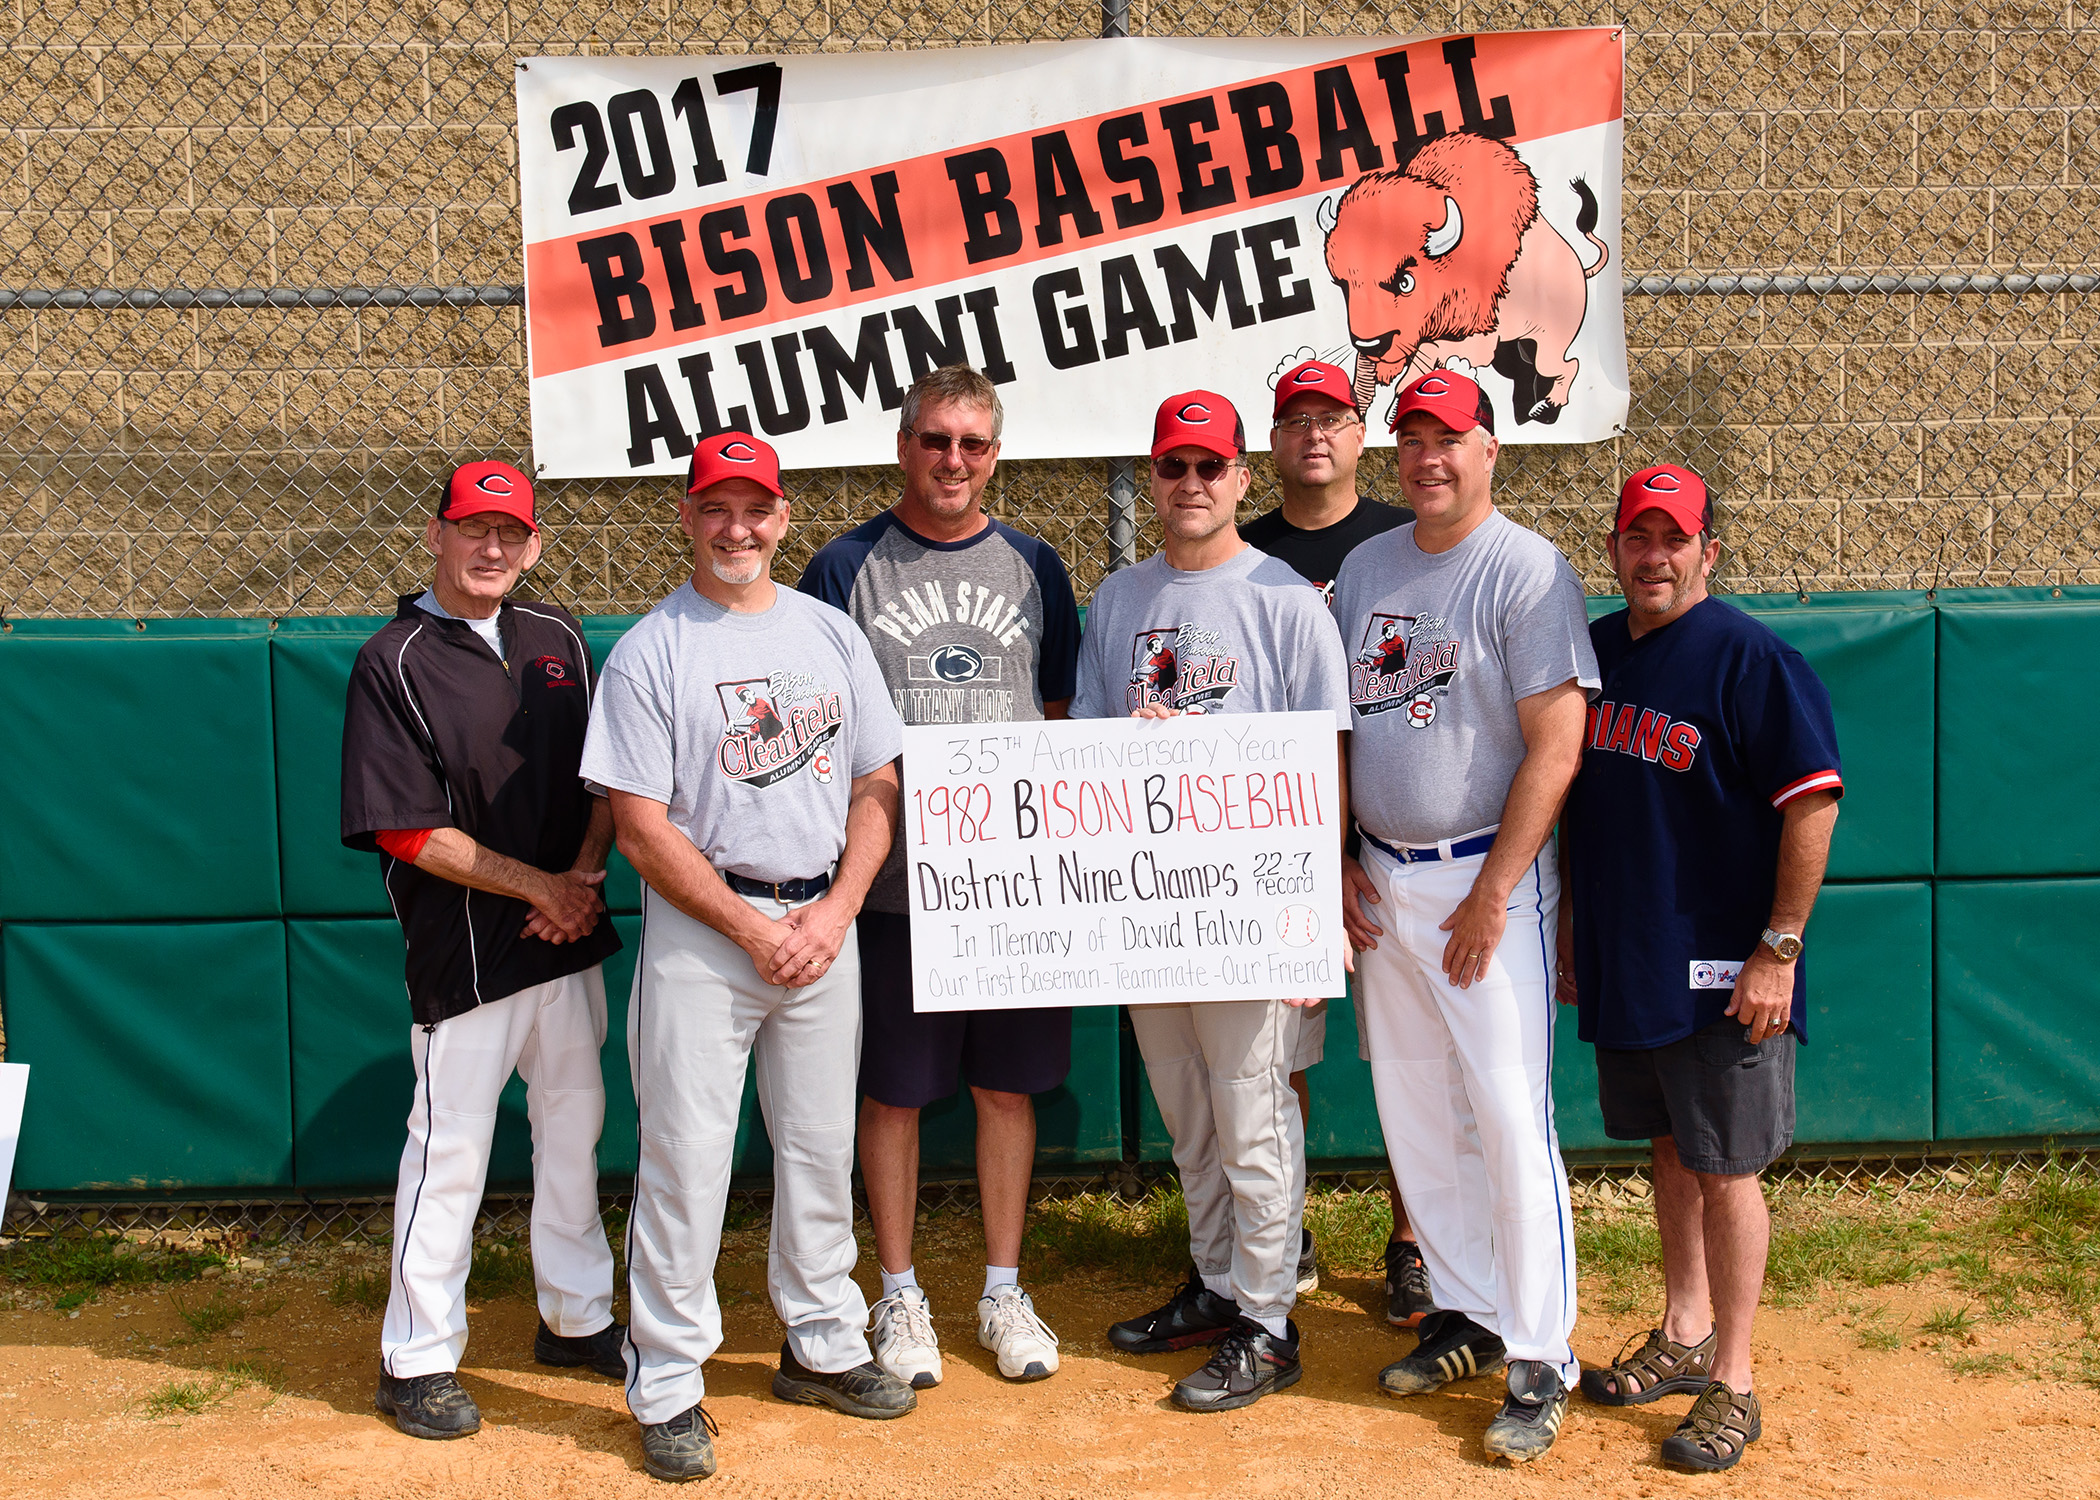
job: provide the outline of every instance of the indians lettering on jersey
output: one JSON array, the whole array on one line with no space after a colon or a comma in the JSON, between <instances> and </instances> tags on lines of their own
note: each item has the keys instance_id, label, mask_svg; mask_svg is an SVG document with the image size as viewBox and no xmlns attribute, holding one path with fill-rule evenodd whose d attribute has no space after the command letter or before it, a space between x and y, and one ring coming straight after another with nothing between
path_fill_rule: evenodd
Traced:
<instances>
[{"instance_id":1,"label":"indians lettering on jersey","mask_svg":"<svg viewBox=\"0 0 2100 1500\"><path fill-rule=\"evenodd\" d=\"M1601 701L1589 708L1585 744L1587 748L1632 755L1680 773L1693 766L1702 736L1693 724L1674 720L1661 712L1636 705Z\"/></svg>"},{"instance_id":2,"label":"indians lettering on jersey","mask_svg":"<svg viewBox=\"0 0 2100 1500\"><path fill-rule=\"evenodd\" d=\"M1439 699L1445 696L1456 673L1461 641L1450 633L1447 621L1435 615L1410 616L1374 613L1369 616L1362 641L1350 668L1350 696L1357 713L1367 716L1403 708L1405 722L1412 728L1426 728L1436 721Z\"/></svg>"},{"instance_id":3,"label":"indians lettering on jersey","mask_svg":"<svg viewBox=\"0 0 2100 1500\"><path fill-rule=\"evenodd\" d=\"M786 779L807 764L818 781L829 784L833 775L830 746L843 725L842 695L825 689L809 673L781 670L764 677L715 684L725 718L725 728L717 752L718 767L726 777L761 789Z\"/></svg>"},{"instance_id":4,"label":"indians lettering on jersey","mask_svg":"<svg viewBox=\"0 0 2100 1500\"><path fill-rule=\"evenodd\" d=\"M1004 722L1014 719L1015 690L1006 671L1007 658L957 639L958 627L970 627L990 638L985 644L1011 649L1027 632L1030 624L1018 602L1009 602L1003 594L963 579L949 583L931 580L902 589L896 597L874 601L869 625L903 645L916 645L931 630L926 650L907 657L907 682L891 688L900 717L908 724Z\"/></svg>"},{"instance_id":5,"label":"indians lettering on jersey","mask_svg":"<svg viewBox=\"0 0 2100 1500\"><path fill-rule=\"evenodd\" d=\"M1215 711L1239 683L1239 658L1226 652L1219 635L1192 622L1144 629L1134 633L1130 675L1126 690L1127 705L1132 711L1156 703L1191 715Z\"/></svg>"}]
</instances>

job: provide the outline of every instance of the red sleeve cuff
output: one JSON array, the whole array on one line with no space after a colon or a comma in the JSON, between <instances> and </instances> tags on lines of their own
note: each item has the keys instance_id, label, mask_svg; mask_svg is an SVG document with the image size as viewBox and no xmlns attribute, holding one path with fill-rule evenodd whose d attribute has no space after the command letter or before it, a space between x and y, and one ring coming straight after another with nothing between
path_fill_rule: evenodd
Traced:
<instances>
[{"instance_id":1,"label":"red sleeve cuff","mask_svg":"<svg viewBox=\"0 0 2100 1500\"><path fill-rule=\"evenodd\" d=\"M1842 796L1843 786L1839 773L1835 770L1821 770L1799 779L1782 788L1771 797L1771 803L1776 808L1782 808L1788 803L1807 793L1819 791L1832 791Z\"/></svg>"},{"instance_id":2,"label":"red sleeve cuff","mask_svg":"<svg viewBox=\"0 0 2100 1500\"><path fill-rule=\"evenodd\" d=\"M426 828L414 830L385 830L377 832L374 836L381 849L402 862L414 863L426 846L435 830Z\"/></svg>"}]
</instances>

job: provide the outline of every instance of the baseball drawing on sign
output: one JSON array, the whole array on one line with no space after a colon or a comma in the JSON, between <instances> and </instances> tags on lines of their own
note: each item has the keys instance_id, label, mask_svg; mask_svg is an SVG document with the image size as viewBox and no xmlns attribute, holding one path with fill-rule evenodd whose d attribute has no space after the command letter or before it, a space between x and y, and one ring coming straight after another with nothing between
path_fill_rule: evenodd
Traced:
<instances>
[{"instance_id":1,"label":"baseball drawing on sign","mask_svg":"<svg viewBox=\"0 0 2100 1500\"><path fill-rule=\"evenodd\" d=\"M1516 423L1555 424L1568 403L1580 362L1569 355L1587 314L1590 281L1610 261L1609 245L1597 235L1598 200L1581 177L1570 183L1579 204L1575 230L1598 254L1592 264L1540 213L1538 181L1519 154L1503 141L1464 130L1433 138L1398 169L1366 173L1337 199L1323 199L1317 211L1329 273L1346 293L1348 328L1356 354L1354 389L1358 410L1368 412L1380 384L1398 387L1437 366L1460 360L1477 370L1494 369L1513 383Z\"/></svg>"},{"instance_id":2,"label":"baseball drawing on sign","mask_svg":"<svg viewBox=\"0 0 2100 1500\"><path fill-rule=\"evenodd\" d=\"M1371 613L1350 670L1351 702L1359 714L1366 716L1403 708L1407 725L1424 729L1436 721L1439 699L1445 695L1456 672L1460 640L1449 635L1447 622L1435 615L1412 616Z\"/></svg>"},{"instance_id":3,"label":"baseball drawing on sign","mask_svg":"<svg viewBox=\"0 0 2100 1500\"><path fill-rule=\"evenodd\" d=\"M1178 625L1153 627L1134 633L1127 699L1130 710L1157 704L1191 715L1214 711L1238 684L1239 659L1227 653L1217 633L1186 621Z\"/></svg>"},{"instance_id":4,"label":"baseball drawing on sign","mask_svg":"<svg viewBox=\"0 0 2100 1500\"><path fill-rule=\"evenodd\" d=\"M827 783L833 778L828 743L838 735L843 721L842 695L824 689L810 673L778 671L766 677L715 684L726 722L716 756L719 769L730 778L761 789L786 779L807 764L818 781Z\"/></svg>"}]
</instances>

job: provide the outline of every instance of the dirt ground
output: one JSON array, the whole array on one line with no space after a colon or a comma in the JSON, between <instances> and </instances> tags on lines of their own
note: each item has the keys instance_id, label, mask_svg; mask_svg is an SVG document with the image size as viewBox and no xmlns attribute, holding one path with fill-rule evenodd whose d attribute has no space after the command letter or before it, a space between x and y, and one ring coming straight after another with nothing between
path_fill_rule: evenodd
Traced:
<instances>
[{"instance_id":1,"label":"dirt ground","mask_svg":"<svg viewBox=\"0 0 2100 1500\"><path fill-rule=\"evenodd\" d=\"M1171 1409L1166 1393L1200 1354L1136 1358L1111 1352L1102 1331L1169 1289L1113 1284L1096 1272L1036 1283L1039 1309L1063 1337L1063 1368L1051 1381L1010 1387L975 1343L973 1310L980 1272L967 1232L922 1240L920 1264L943 1340L947 1378L904 1420L872 1424L773 1400L768 1389L781 1335L764 1294L762 1234L733 1234L721 1270L727 1341L707 1373L721 1470L701 1494L769 1496L1487 1495L1651 1496L1685 1494L2100 1497L2100 1395L2091 1386L1993 1372L2053 1330L1999 1320L1955 1338L1910 1337L1893 1348L1862 1348L1859 1301L1839 1292L1763 1315L1757 1351L1766 1436L1728 1476L1684 1476L1659 1467L1655 1446L1687 1409L1689 1397L1617 1412L1575 1403L1554 1454L1526 1471L1486 1463L1480 1436L1500 1401L1500 1379L1476 1379L1406 1403L1379 1395L1374 1372L1413 1344L1383 1323L1376 1279L1331 1272L1300 1308L1307 1372L1299 1387L1240 1413L1199 1417ZM0 1490L12 1496L517 1497L642 1495L661 1491L640 1469L637 1433L615 1381L533 1365L531 1301L503 1295L476 1304L463 1377L485 1416L479 1436L443 1445L406 1438L371 1410L379 1314L344 1297L344 1276L386 1269L381 1250L309 1246L182 1288L113 1289L68 1313L46 1304L0 1312ZM1575 1344L1585 1362L1606 1362L1643 1316L1586 1311ZM1908 1329L1931 1317L1934 1287L1885 1287L1871 1315ZM181 1317L213 1296L247 1316L205 1337ZM1585 1284L1587 1306L1624 1304Z\"/></svg>"}]
</instances>

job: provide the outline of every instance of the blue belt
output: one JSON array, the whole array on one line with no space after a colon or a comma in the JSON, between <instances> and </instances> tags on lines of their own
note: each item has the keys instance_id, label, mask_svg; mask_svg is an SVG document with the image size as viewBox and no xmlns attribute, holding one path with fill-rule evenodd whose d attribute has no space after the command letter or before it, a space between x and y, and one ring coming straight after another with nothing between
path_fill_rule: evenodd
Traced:
<instances>
[{"instance_id":1,"label":"blue belt","mask_svg":"<svg viewBox=\"0 0 2100 1500\"><path fill-rule=\"evenodd\" d=\"M1446 858L1438 846L1394 846L1361 829L1360 824L1358 830L1365 841L1384 852L1396 861L1403 864L1436 862ZM1485 853L1492 847L1497 833L1490 831L1449 844L1450 858L1457 859Z\"/></svg>"},{"instance_id":2,"label":"blue belt","mask_svg":"<svg viewBox=\"0 0 2100 1500\"><path fill-rule=\"evenodd\" d=\"M730 872L723 872L723 878L732 890L744 895L768 897L784 904L798 904L821 896L832 884L832 875L827 873L814 877L775 882L762 881Z\"/></svg>"}]
</instances>

